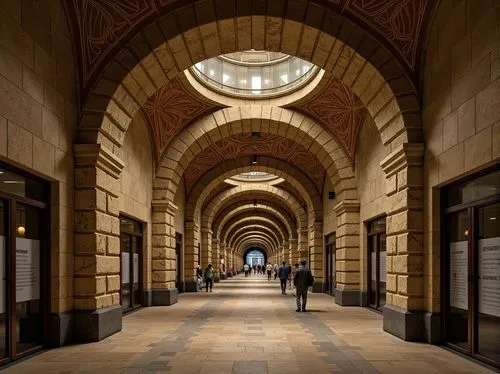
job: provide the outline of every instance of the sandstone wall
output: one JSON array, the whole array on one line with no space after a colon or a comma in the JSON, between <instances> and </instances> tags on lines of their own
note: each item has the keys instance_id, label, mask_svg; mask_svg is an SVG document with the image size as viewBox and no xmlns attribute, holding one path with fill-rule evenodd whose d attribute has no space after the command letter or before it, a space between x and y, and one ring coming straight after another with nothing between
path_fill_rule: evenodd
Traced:
<instances>
[{"instance_id":1,"label":"sandstone wall","mask_svg":"<svg viewBox=\"0 0 500 374\"><path fill-rule=\"evenodd\" d=\"M51 248L52 288L51 312L62 312L73 309L73 162L72 149L77 121L76 106L76 85L73 53L66 18L60 1L2 0L0 4L0 160L42 177L52 182L51 189L52 244Z\"/></svg>"},{"instance_id":2,"label":"sandstone wall","mask_svg":"<svg viewBox=\"0 0 500 374\"><path fill-rule=\"evenodd\" d=\"M376 127L371 117L367 117L362 125L358 137L356 168L356 176L360 205L360 283L362 290L366 291L368 283L367 274L368 259L367 254L367 229L366 222L374 218L385 214L386 209L385 205L387 201L386 192L386 177L380 165L381 161L390 153L390 150L382 144L379 132Z\"/></svg>"},{"instance_id":3,"label":"sandstone wall","mask_svg":"<svg viewBox=\"0 0 500 374\"><path fill-rule=\"evenodd\" d=\"M465 1L442 0L433 21L425 56L423 110L423 122L426 147L425 158L425 204L424 208L425 236L425 259L424 263L425 285L425 308L429 311L438 312L440 308L439 298L440 288L439 270L440 266L440 239L439 224L440 220L438 187L485 167L500 156L500 8L497 0Z\"/></svg>"},{"instance_id":4,"label":"sandstone wall","mask_svg":"<svg viewBox=\"0 0 500 374\"><path fill-rule=\"evenodd\" d=\"M122 147L122 160L125 166L120 176L120 212L145 223L144 227L143 256L143 287L148 290L151 286L151 207L153 175L153 156L147 126L142 116L139 114L131 124L125 136L124 143Z\"/></svg>"}]
</instances>

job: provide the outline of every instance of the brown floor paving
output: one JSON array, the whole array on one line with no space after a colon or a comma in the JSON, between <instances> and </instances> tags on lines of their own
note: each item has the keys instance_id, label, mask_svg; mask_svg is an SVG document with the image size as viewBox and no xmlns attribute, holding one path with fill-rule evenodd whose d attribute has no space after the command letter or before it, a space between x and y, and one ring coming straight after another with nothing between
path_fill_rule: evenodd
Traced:
<instances>
[{"instance_id":1,"label":"brown floor paving","mask_svg":"<svg viewBox=\"0 0 500 374\"><path fill-rule=\"evenodd\" d=\"M308 304L311 311L306 313L295 313L295 301L291 291L285 296L281 295L277 281L268 282L264 276L238 277L216 284L212 293L183 294L175 306L145 308L123 318L123 331L98 343L68 346L48 351L6 369L10 373L69 373L164 373L270 373L328 373L333 372L356 373L490 373L487 369L442 348L425 344L404 342L382 331L382 316L365 308L339 307L328 295L310 294Z\"/></svg>"}]
</instances>

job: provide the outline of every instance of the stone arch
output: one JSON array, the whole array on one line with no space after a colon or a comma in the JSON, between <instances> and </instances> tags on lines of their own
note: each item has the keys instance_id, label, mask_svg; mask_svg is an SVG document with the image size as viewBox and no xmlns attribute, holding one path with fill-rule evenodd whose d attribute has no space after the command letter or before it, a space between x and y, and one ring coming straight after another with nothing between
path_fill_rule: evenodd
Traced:
<instances>
[{"instance_id":1,"label":"stone arch","mask_svg":"<svg viewBox=\"0 0 500 374\"><path fill-rule=\"evenodd\" d=\"M238 208L233 211L228 215L224 215L222 219L218 225L213 225L214 238L223 240L222 237L222 231L226 224L227 223L229 225L235 217L243 216L250 211L254 217L264 217L272 220L278 223L282 231L286 233L288 238L293 238L293 233L292 229L289 224L286 220L284 216L277 210L268 206L259 207L255 207L252 205L247 205L242 207ZM298 235L295 229L295 237Z\"/></svg>"},{"instance_id":2,"label":"stone arch","mask_svg":"<svg viewBox=\"0 0 500 374\"><path fill-rule=\"evenodd\" d=\"M274 253L268 249L266 243L260 239L256 238L253 239L249 239L243 242L237 250L235 250L236 253L241 254L245 251L252 246L260 246L264 247L262 249L267 251L268 257L272 255Z\"/></svg>"},{"instance_id":3,"label":"stone arch","mask_svg":"<svg viewBox=\"0 0 500 374\"><path fill-rule=\"evenodd\" d=\"M224 192L217 196L206 206L204 214L202 216L201 227L211 227L214 218L218 210L220 210L223 205L229 203L230 201L248 193L256 195L266 196L270 199L276 199L287 205L292 212L294 212L300 227L307 228L307 217L305 211L293 196L287 192L279 189L274 186L255 184L249 184L245 185L241 185Z\"/></svg>"},{"instance_id":4,"label":"stone arch","mask_svg":"<svg viewBox=\"0 0 500 374\"><path fill-rule=\"evenodd\" d=\"M259 28L249 27L250 16L238 17L235 12L220 19L214 10L208 15L204 6L191 8L192 19L189 25L174 12L163 15L137 33L127 46L123 47L108 64L86 99L79 134L79 141L83 143L102 144L110 150L120 146L131 119L149 96L170 79L197 62L218 55L252 48L279 51L308 60L335 76L352 89L368 109L381 131L387 134L387 142L399 137L403 139L398 142L410 141L420 123L418 113L418 95L414 86L397 59L367 33L333 10L316 4L313 8L305 7L292 7L299 10L300 15L291 17L284 7L277 7L270 18L259 17ZM315 22L306 24L306 13L319 12L322 16L314 15ZM303 29L307 37L298 37ZM185 25L182 29L177 25Z\"/></svg>"},{"instance_id":5,"label":"stone arch","mask_svg":"<svg viewBox=\"0 0 500 374\"><path fill-rule=\"evenodd\" d=\"M242 157L235 160L229 160L210 170L201 177L191 191L186 206L185 220L190 221L195 220L206 200L217 186L222 183L227 179L239 174L253 171L264 172L275 175L284 179L290 183L293 187L299 191L300 195L307 204L308 211L315 213L309 216L310 221L313 219L317 221L322 220L323 216L323 210L321 197L315 185L305 173L296 167L284 161L266 157L259 157L259 165L251 165L251 158L247 157Z\"/></svg>"},{"instance_id":6,"label":"stone arch","mask_svg":"<svg viewBox=\"0 0 500 374\"><path fill-rule=\"evenodd\" d=\"M235 229L235 231L230 234L228 238L231 241L227 243L229 247L234 249L239 239L241 239L246 235L251 235L257 233L265 236L270 239L273 244L275 248L280 246L282 242L280 236L274 231L273 231L272 227L267 226L264 224L256 225L252 227L242 227Z\"/></svg>"},{"instance_id":7,"label":"stone arch","mask_svg":"<svg viewBox=\"0 0 500 374\"><path fill-rule=\"evenodd\" d=\"M230 247L232 243L231 240L238 232L243 229L260 228L264 228L269 231L275 234L278 243L282 243L288 239L284 232L282 231L276 223L271 220L265 219L255 219L251 217L242 219L229 227L228 227L226 232L224 233L224 237L223 241L227 243Z\"/></svg>"},{"instance_id":8,"label":"stone arch","mask_svg":"<svg viewBox=\"0 0 500 374\"><path fill-rule=\"evenodd\" d=\"M259 240L267 244L267 247L270 254L274 253L276 249L276 248L269 239L266 234L256 232L250 234L246 237L237 242L237 247L232 250L236 252L241 248L243 243L251 241Z\"/></svg>"},{"instance_id":9,"label":"stone arch","mask_svg":"<svg viewBox=\"0 0 500 374\"><path fill-rule=\"evenodd\" d=\"M239 225L245 223L249 225L257 224L261 224L264 222L271 224L279 233L283 241L284 240L288 240L289 236L287 235L287 231L285 230L282 222L276 219L275 215L253 215L249 217L243 217L239 215L236 216L223 227L221 231L221 236L222 237L218 238L224 242L228 243L227 238L231 230L234 226Z\"/></svg>"},{"instance_id":10,"label":"stone arch","mask_svg":"<svg viewBox=\"0 0 500 374\"><path fill-rule=\"evenodd\" d=\"M269 106L252 105L248 106L227 108L204 117L193 125L183 130L169 146L161 163L154 182L155 198L173 200L178 185L187 167L202 150L202 144L213 143L228 136L253 132L275 135L295 142L311 152L318 160L325 170L340 199L356 199L357 195L355 185L353 168L346 153L323 127L308 117L293 110Z\"/></svg>"}]
</instances>

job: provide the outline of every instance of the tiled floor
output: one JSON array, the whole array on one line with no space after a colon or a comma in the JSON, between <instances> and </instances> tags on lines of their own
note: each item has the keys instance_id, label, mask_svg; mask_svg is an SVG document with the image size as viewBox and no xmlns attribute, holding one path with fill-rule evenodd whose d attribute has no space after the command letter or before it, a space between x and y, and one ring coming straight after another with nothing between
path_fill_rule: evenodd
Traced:
<instances>
[{"instance_id":1,"label":"tiled floor","mask_svg":"<svg viewBox=\"0 0 500 374\"><path fill-rule=\"evenodd\" d=\"M363 308L343 308L336 305L330 296L310 294L308 313L295 313L295 298L291 291L285 296L281 295L278 281L268 282L264 276L253 276L249 278L239 277L216 284L213 293L183 294L175 306L146 308L123 318L123 331L98 343L69 346L46 352L7 369L8 373L161 373L165 372L186 373L316 373L342 372L349 373L488 373L487 369L436 346L404 342L382 331L382 316Z\"/></svg>"}]
</instances>

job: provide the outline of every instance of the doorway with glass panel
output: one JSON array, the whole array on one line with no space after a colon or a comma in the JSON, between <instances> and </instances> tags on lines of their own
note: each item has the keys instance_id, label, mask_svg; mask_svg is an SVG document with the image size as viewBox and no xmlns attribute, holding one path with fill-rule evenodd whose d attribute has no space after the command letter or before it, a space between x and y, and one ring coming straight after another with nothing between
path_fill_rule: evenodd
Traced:
<instances>
[{"instance_id":1,"label":"doorway with glass panel","mask_svg":"<svg viewBox=\"0 0 500 374\"><path fill-rule=\"evenodd\" d=\"M368 304L371 308L382 311L386 301L386 264L387 260L386 243L386 216L371 221L367 223L368 234Z\"/></svg>"},{"instance_id":2,"label":"doorway with glass panel","mask_svg":"<svg viewBox=\"0 0 500 374\"><path fill-rule=\"evenodd\" d=\"M142 281L141 277L142 261L142 250L143 232L142 223L133 220L125 217L121 216L120 221L121 258L121 288L120 297L122 308L125 313L138 308L142 306Z\"/></svg>"},{"instance_id":3,"label":"doorway with glass panel","mask_svg":"<svg viewBox=\"0 0 500 374\"><path fill-rule=\"evenodd\" d=\"M454 349L500 368L500 172L497 165L496 170L466 180L443 189L441 197L443 202L442 229L445 243L442 247L442 293L444 297L442 301L443 328L446 344Z\"/></svg>"}]
</instances>

